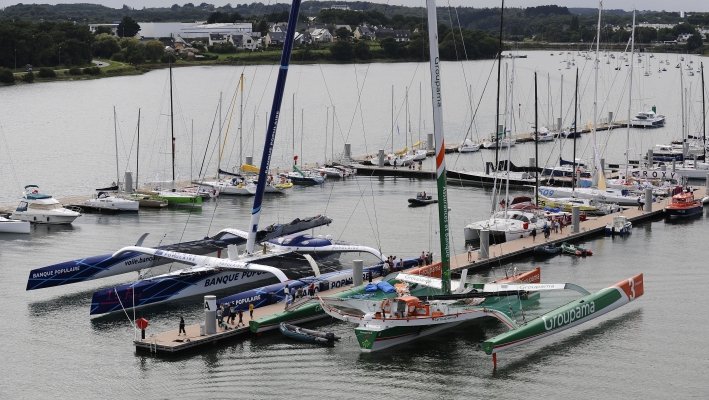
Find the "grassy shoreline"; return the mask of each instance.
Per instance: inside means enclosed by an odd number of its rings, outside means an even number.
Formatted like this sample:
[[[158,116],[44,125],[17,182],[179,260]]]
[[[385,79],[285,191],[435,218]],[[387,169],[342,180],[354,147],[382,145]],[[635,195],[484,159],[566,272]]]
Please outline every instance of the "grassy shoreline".
[[[110,77],[138,75],[154,70],[168,68],[168,63],[147,63],[136,66],[117,61],[96,59],[93,64],[99,63],[100,74],[76,73],[75,67],[73,75],[67,68],[54,69],[56,77],[39,77],[35,70],[33,83],[46,82],[97,79]],[[179,60],[172,66],[177,67],[222,65],[229,66],[258,65],[270,65],[277,64],[280,60],[281,49],[249,53],[225,54],[215,54],[216,58],[207,60]],[[320,63],[333,64],[346,64],[357,63],[362,64],[379,63],[421,62],[421,60],[404,58],[400,59],[378,58],[340,62],[327,59],[327,55],[320,52],[312,52],[306,57],[313,58],[305,60],[306,55],[296,50],[291,59],[291,64],[316,64]],[[546,50],[565,51],[577,51],[584,50],[592,44],[586,43],[560,43],[516,42],[511,47],[509,42],[506,51],[542,51]],[[644,46],[644,51],[672,53],[682,53],[679,48],[668,46]],[[15,84],[24,84],[23,77],[27,72],[14,72]],[[624,45],[608,45],[605,47],[617,51],[624,51]],[[709,46],[704,46],[701,56],[707,55],[709,51]]]

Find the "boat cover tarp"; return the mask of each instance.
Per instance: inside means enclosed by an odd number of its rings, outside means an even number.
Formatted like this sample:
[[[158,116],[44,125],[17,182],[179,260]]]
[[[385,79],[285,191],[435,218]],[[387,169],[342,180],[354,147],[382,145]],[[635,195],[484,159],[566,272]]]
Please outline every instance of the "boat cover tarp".
[[[386,293],[393,293],[397,290],[392,285],[385,281],[380,281],[375,285],[379,288],[378,289]]]
[[[365,292],[370,293],[372,293],[378,291],[378,287],[377,284],[371,283],[365,286]]]

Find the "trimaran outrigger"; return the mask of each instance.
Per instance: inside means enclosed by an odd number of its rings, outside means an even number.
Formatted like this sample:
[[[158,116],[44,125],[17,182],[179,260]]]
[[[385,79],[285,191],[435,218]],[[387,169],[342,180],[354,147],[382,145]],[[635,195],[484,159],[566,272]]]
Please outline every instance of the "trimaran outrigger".
[[[495,366],[497,352],[553,334],[591,320],[630,302],[643,294],[643,276],[640,274],[593,294],[574,284],[551,284],[525,283],[525,277],[515,276],[502,283],[488,284],[465,284],[465,269],[459,282],[450,282],[450,266],[444,145],[442,125],[442,101],[435,0],[427,0],[429,35],[431,80],[439,207],[439,228],[442,260],[441,265],[441,279],[401,273],[392,282],[398,281],[396,294],[368,296],[320,298],[323,309],[330,315],[341,320],[356,323],[355,333],[362,351],[369,352],[388,348],[439,332],[477,318],[492,317],[501,321],[510,331],[487,340],[482,346],[486,353],[492,354]],[[529,321],[525,321],[525,315],[516,310],[518,305],[523,307],[538,298],[540,291],[569,289],[581,292],[584,297],[548,312]],[[409,285],[430,287],[439,290],[440,294],[421,298],[411,295]],[[540,282],[538,273],[534,282]]]

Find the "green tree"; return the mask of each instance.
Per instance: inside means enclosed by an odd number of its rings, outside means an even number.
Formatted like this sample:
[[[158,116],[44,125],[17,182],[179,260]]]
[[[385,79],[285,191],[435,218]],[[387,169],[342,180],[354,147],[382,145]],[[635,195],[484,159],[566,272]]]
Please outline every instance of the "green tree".
[[[92,47],[92,52],[95,57],[106,58],[110,59],[114,54],[118,53],[121,49],[118,43],[118,39],[114,36],[107,34],[101,34],[96,37]]]
[[[354,45],[354,58],[361,60],[368,60],[372,58],[372,54],[367,41],[363,40],[357,40]]]
[[[145,43],[145,58],[153,62],[156,62],[160,60],[165,50],[165,47],[163,43],[157,40],[152,40]]]
[[[703,46],[703,41],[700,33],[694,33],[693,35],[689,37],[686,44],[686,48],[688,52],[693,52],[699,49]]]
[[[122,48],[123,58],[125,61],[133,65],[137,65],[141,64],[145,62],[145,46],[138,40],[134,38],[125,38],[121,40],[120,44]]]
[[[338,28],[335,32],[335,36],[338,40],[343,41],[348,41],[352,38],[353,34],[351,31],[344,27],[340,27],[342,28]]]
[[[401,51],[401,47],[395,39],[391,38],[386,38],[381,41],[380,44],[383,50],[385,57],[390,58],[399,58]]]
[[[124,16],[117,28],[117,35],[120,37],[133,37],[137,35],[141,28],[137,22],[128,16]]]
[[[33,83],[35,79],[34,73],[30,71],[31,72],[28,72],[22,76],[22,81],[26,83]]]
[[[93,34],[97,36],[103,34],[107,34],[112,35],[112,31],[111,27],[107,26],[97,26]]]
[[[343,41],[336,42],[329,48],[332,58],[337,61],[351,61],[353,57],[354,53],[352,44],[348,42]]]

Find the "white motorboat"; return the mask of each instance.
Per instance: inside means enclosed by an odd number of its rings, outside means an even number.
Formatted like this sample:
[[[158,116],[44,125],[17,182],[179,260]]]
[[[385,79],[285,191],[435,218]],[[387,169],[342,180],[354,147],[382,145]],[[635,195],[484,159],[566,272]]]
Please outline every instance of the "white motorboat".
[[[27,185],[23,196],[16,210],[11,214],[10,218],[16,220],[27,221],[32,223],[45,224],[70,224],[81,215],[80,213],[69,209],[62,206],[62,204],[50,195],[40,193],[38,185]]]
[[[482,147],[486,149],[493,149],[499,146],[499,148],[505,148],[513,146],[516,144],[516,139],[509,137],[505,137],[500,140],[496,140],[490,139],[491,140],[486,140],[482,143]]]
[[[463,153],[474,152],[479,150],[481,145],[478,143],[473,143],[470,139],[466,139],[459,145],[458,150],[459,153]]]
[[[249,180],[237,177],[232,177],[234,178],[223,180],[204,182],[201,183],[202,185],[209,186],[217,190],[220,195],[233,195],[250,196],[255,194],[256,190],[256,185]]]
[[[657,114],[654,109],[647,111],[639,112],[636,116],[629,121],[632,127],[652,128],[656,127],[660,127],[664,126],[665,122],[665,116]]]
[[[137,201],[119,197],[112,195],[108,192],[100,191],[95,197],[87,200],[83,204],[86,206],[99,210],[121,212],[137,212],[139,208],[139,202]]]
[[[26,221],[15,220],[6,218],[4,216],[0,216],[0,233],[28,234],[30,233],[30,223]]]
[[[556,135],[547,128],[545,127],[540,127],[537,133],[536,134],[536,141],[539,142],[545,142],[552,141],[554,140]]]

